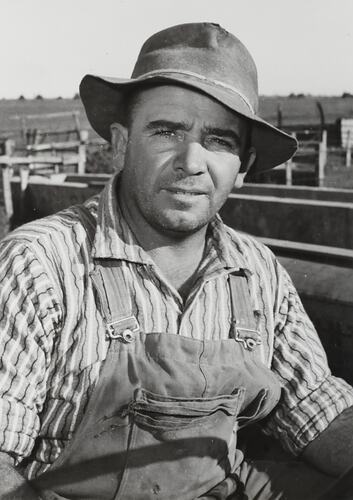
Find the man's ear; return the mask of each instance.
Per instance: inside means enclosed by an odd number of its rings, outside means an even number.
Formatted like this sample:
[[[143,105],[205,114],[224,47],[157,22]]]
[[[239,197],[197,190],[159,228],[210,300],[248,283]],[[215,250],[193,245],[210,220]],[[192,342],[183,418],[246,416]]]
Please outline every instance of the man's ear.
[[[112,158],[114,170],[120,172],[124,167],[126,150],[128,139],[128,132],[126,127],[119,123],[114,123],[110,126],[111,134]]]
[[[246,176],[256,159],[256,151],[254,147],[250,147],[244,154],[239,171],[239,172],[235,181],[234,187],[238,189],[242,187]]]

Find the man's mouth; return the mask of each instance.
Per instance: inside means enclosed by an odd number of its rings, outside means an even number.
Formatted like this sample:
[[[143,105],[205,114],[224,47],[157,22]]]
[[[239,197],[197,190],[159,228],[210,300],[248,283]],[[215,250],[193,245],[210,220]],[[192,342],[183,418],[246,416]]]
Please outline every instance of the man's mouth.
[[[188,188],[176,187],[170,186],[172,187],[168,187],[164,188],[164,190],[176,195],[193,196],[197,196],[204,195],[207,193],[203,190],[202,190],[195,188]]]

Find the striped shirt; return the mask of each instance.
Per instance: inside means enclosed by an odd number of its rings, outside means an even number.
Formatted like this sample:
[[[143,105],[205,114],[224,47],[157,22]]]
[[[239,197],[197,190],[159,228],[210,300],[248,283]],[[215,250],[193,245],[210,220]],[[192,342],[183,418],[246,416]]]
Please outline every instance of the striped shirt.
[[[107,352],[104,324],[96,305],[89,273],[93,268],[94,256],[120,259],[132,302],[133,312],[144,332],[162,331],[198,339],[223,339],[229,336],[231,309],[227,277],[234,269],[245,268],[251,272],[253,288],[260,315],[260,328],[265,339],[261,354],[263,362],[272,369],[284,387],[280,402],[265,424],[265,431],[278,438],[286,449],[297,455],[339,414],[353,403],[353,389],[342,380],[331,375],[323,349],[313,326],[305,312],[288,275],[268,249],[251,237],[228,228],[217,216],[209,225],[205,256],[192,289],[185,304],[177,291],[168,282],[146,252],[139,246],[122,216],[115,193],[118,180],[115,176],[108,184],[102,194],[85,202],[96,223],[95,240],[91,242],[83,222],[83,211],[74,206],[52,216],[23,226],[6,237],[0,244],[0,449],[11,454],[19,464],[25,459],[27,476],[31,478],[47,469],[57,458],[71,438],[82,416]]]

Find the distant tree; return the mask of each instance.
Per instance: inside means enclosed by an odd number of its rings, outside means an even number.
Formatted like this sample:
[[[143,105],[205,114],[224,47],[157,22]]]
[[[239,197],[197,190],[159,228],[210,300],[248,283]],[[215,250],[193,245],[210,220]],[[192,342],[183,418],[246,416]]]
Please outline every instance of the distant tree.
[[[348,92],[343,92],[342,94],[342,98],[349,98],[353,97],[353,94]]]
[[[21,94],[18,98],[19,101],[21,101],[25,100],[25,97],[22,95]]]
[[[42,95],[38,94],[35,98],[37,100],[43,100],[43,99]]]
[[[303,93],[297,93],[299,94],[293,93],[291,93],[287,96],[290,98],[301,98],[305,97],[305,94]]]
[[[75,93],[73,99],[76,100],[80,99],[80,97],[79,93]]]
[[[57,100],[62,100],[62,98],[63,97],[59,96],[58,95]]]

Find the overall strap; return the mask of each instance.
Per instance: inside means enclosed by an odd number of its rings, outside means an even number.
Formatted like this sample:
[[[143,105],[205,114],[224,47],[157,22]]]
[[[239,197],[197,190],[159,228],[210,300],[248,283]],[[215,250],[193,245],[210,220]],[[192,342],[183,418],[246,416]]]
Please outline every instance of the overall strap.
[[[105,322],[107,339],[118,339],[126,342],[130,342],[133,338],[133,334],[140,330],[137,320],[132,313],[132,306],[130,296],[122,268],[121,261],[116,259],[95,259],[95,266],[90,275],[94,288],[99,299],[101,313]],[[85,228],[91,244],[93,244],[96,228],[96,222],[93,216],[89,210],[85,205],[78,206],[81,217],[81,221]]]
[[[229,281],[232,315],[232,326],[230,336],[237,341],[242,343],[245,349],[250,351],[254,350],[256,346],[261,344],[261,336],[258,328],[259,324],[259,311],[254,306],[252,297],[250,292],[247,274],[245,270],[241,269],[234,272],[229,275]]]
[[[101,312],[105,321],[106,327],[106,334],[109,339],[118,339],[127,342],[132,342],[135,333],[139,331],[139,325],[136,318],[132,313],[132,307],[130,295],[128,289],[122,268],[122,264],[120,260],[112,259],[96,259],[95,269],[91,274],[91,278],[99,298],[101,307]]]

